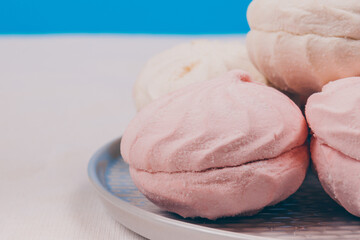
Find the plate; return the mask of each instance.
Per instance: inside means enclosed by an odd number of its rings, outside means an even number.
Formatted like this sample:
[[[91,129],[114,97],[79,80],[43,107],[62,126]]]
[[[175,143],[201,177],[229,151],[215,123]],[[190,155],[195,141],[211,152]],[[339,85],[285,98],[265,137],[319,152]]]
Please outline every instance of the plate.
[[[122,159],[120,151],[120,138],[107,144],[97,151],[91,159],[88,168],[89,178],[99,195],[106,208],[113,218],[131,230],[149,239],[172,239],[176,240],[191,239],[204,239],[208,240],[221,239],[227,240],[234,239],[250,240],[279,239],[325,239],[329,240],[336,239],[360,239],[360,220],[347,212],[330,198],[323,190],[317,179],[310,171],[303,184],[298,191],[286,200],[274,206],[267,207],[255,216],[247,217],[233,217],[223,218],[213,221],[199,218],[193,219],[185,219],[177,215],[162,210],[150,202],[137,190],[130,177],[128,166]]]

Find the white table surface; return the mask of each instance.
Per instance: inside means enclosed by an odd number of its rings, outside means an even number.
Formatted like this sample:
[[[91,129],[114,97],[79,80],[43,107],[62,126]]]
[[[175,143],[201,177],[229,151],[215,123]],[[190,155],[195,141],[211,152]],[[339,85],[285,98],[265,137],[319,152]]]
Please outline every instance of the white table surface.
[[[199,37],[133,36],[110,35],[95,36],[52,35],[54,36],[34,36],[0,37],[0,144],[1,148],[0,163],[0,239],[143,239],[114,221],[106,212],[87,178],[87,163],[92,154],[105,143],[120,136],[135,113],[135,109],[132,100],[132,86],[141,68],[148,58],[160,51],[182,42]],[[228,36],[224,38],[234,38],[243,39],[239,36]]]

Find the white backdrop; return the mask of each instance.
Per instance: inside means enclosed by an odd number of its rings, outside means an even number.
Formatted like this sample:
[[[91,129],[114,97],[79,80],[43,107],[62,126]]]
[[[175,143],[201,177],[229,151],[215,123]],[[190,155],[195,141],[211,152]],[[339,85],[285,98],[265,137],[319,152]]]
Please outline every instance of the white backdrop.
[[[39,37],[0,37],[0,144],[1,148],[0,163],[0,239],[143,239],[114,221],[105,211],[90,184],[87,177],[87,163],[92,154],[101,146],[111,140],[120,136],[135,113],[135,109],[132,100],[132,85],[143,65],[149,57],[162,50],[197,37],[133,36],[78,36],[56,35]],[[228,36],[227,38],[235,38],[243,40],[242,36]]]

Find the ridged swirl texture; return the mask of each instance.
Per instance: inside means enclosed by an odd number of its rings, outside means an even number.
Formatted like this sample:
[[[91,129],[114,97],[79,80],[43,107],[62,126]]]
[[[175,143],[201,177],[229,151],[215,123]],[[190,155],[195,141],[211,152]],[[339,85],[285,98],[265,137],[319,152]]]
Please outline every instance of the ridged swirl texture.
[[[154,56],[148,61],[142,70],[134,86],[133,93],[137,109],[139,110],[154,100],[171,92],[182,88],[193,83],[212,79],[221,75],[231,70],[240,69],[247,71],[252,77],[254,81],[265,83],[266,79],[255,67],[251,62],[248,56],[246,46],[240,42],[234,41],[195,40],[188,43],[181,44],[169,49]]]
[[[202,171],[213,168],[236,166],[250,162],[276,157],[288,151],[304,144],[307,136],[307,124],[298,107],[286,96],[277,90],[261,84],[251,83],[249,75],[242,71],[232,71],[218,78],[201,83],[194,84],[158,99],[141,110],[131,122],[123,135],[121,146],[121,151],[125,160],[133,168],[150,172],[173,172]]]
[[[249,5],[247,16],[251,30],[247,37],[247,46],[250,59],[259,70],[277,88],[302,95],[308,96],[315,92],[319,92],[324,85],[331,81],[347,77],[360,76],[360,0],[348,0],[344,1],[334,0],[255,0]]]
[[[352,158],[360,161],[360,77],[355,77],[338,80],[325,85],[321,93],[313,94],[308,100],[306,107],[306,115],[310,127],[314,133],[314,137],[318,139],[319,141]]]
[[[335,0],[274,0],[254,0],[249,6],[247,14],[250,27],[259,31],[270,32],[275,32],[282,31],[295,35],[314,34],[320,36],[346,38],[360,40],[360,1],[356,0],[347,0],[343,1]]]

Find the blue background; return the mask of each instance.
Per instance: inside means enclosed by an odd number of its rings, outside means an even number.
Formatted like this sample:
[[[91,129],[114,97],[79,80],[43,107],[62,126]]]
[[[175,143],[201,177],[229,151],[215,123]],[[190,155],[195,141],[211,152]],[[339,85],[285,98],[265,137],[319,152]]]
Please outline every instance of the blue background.
[[[0,34],[76,33],[145,33],[168,34],[215,34],[246,33],[249,29],[246,19],[246,9],[251,0],[152,0],[39,0],[0,0]]]

